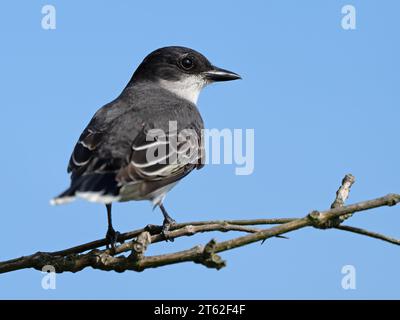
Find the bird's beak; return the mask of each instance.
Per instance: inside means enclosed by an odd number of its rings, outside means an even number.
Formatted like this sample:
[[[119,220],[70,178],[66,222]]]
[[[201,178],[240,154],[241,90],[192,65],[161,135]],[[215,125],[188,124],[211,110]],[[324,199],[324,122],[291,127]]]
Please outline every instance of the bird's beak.
[[[241,76],[236,73],[220,68],[213,66],[214,67],[210,70],[203,73],[206,79],[213,82],[222,81],[229,81],[233,80],[242,79]]]

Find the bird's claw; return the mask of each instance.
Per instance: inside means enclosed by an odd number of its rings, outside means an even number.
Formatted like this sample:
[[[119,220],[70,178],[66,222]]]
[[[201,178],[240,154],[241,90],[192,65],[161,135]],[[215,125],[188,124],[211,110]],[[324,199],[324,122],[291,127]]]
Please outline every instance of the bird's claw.
[[[169,236],[171,226],[172,226],[177,223],[176,222],[174,219],[170,218],[165,218],[163,222],[162,229],[161,233],[166,241],[170,241],[172,242],[175,240]]]
[[[111,227],[112,228],[108,228],[106,235],[106,239],[107,241],[106,248],[109,249],[111,245],[111,248],[115,252],[116,244],[120,235],[120,232],[116,231]]]

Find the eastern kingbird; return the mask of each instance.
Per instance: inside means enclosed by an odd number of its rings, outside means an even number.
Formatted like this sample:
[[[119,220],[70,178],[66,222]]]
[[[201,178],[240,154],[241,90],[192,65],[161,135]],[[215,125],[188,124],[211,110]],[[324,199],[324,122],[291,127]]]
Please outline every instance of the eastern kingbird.
[[[69,188],[50,202],[54,204],[62,204],[73,200],[78,197],[94,202],[104,203],[107,209],[108,223],[107,238],[113,249],[119,234],[113,229],[111,217],[111,207],[113,201],[150,200],[155,206],[159,206],[164,216],[163,233],[166,238],[170,226],[175,222],[168,214],[163,205],[163,201],[168,191],[181,179],[195,169],[200,169],[204,163],[204,150],[202,140],[203,120],[196,106],[197,100],[201,89],[210,83],[240,79],[239,74],[213,66],[201,53],[186,47],[171,46],[158,49],[148,55],[139,66],[122,92],[116,99],[98,110],[81,135],[74,149],[69,162],[68,171],[71,175],[71,184]],[[180,141],[173,143],[173,137],[183,130],[190,130],[196,133],[196,140],[190,139],[189,145]],[[149,139],[149,133],[158,130],[164,132],[168,138],[159,138]],[[170,161],[178,155],[187,154],[191,148],[189,161]],[[176,123],[176,128],[171,130],[171,122]]]

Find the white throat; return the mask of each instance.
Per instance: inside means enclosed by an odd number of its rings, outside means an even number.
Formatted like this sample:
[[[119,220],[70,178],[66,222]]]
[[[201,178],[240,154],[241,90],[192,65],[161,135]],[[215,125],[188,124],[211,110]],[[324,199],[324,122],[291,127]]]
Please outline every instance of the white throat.
[[[179,97],[189,101],[194,104],[196,104],[200,93],[206,84],[206,82],[201,77],[192,75],[184,78],[178,81],[160,80],[159,83],[161,87],[171,92]]]

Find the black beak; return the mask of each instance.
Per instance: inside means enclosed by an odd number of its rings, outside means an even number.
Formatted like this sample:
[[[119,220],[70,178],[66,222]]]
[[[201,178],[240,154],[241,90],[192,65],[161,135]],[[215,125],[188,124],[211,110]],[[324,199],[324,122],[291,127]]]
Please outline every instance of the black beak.
[[[214,67],[210,70],[203,73],[206,79],[213,82],[222,81],[229,81],[233,80],[242,79],[241,76],[236,73],[223,69],[213,66]]]

